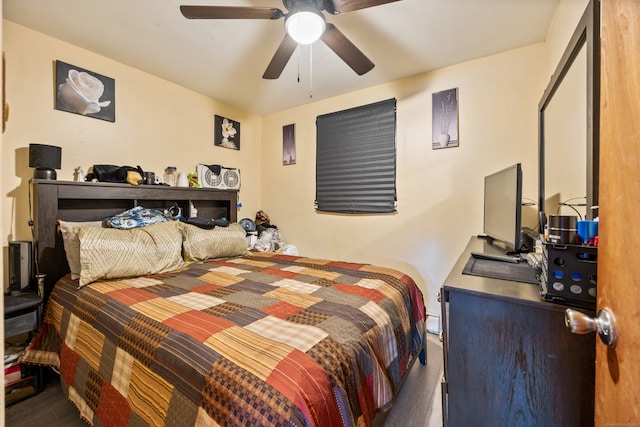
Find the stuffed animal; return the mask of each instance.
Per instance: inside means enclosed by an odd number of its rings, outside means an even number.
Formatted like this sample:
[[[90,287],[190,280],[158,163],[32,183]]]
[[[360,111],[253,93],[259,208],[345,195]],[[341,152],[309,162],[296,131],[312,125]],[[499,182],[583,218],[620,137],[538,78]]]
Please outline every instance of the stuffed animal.
[[[127,170],[126,182],[132,185],[138,185],[143,181],[143,177],[141,173],[136,170],[135,171],[131,170],[129,170],[128,172]]]
[[[256,225],[261,225],[266,226],[270,225],[270,220],[269,216],[263,211],[261,210],[256,213],[255,222]]]
[[[268,229],[277,229],[277,226],[270,223],[270,219],[268,215],[264,211],[260,210],[256,214],[255,222],[257,231],[258,231],[258,236],[261,236],[263,232]]]

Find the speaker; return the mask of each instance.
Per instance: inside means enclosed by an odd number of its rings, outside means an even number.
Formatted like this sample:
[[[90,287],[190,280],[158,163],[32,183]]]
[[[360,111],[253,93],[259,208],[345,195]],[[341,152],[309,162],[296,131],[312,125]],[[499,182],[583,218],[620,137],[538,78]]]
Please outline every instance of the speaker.
[[[12,291],[19,291],[29,287],[31,278],[32,256],[32,245],[30,241],[10,241],[8,257],[9,261],[9,289]]]

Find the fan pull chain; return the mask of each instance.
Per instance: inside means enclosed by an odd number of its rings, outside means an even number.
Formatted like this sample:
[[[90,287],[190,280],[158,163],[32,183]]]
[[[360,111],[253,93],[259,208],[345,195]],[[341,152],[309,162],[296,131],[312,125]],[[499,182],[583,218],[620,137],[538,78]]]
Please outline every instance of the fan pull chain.
[[[298,44],[296,49],[297,53],[297,82],[300,83],[300,56],[301,46],[302,45]]]
[[[312,54],[313,48],[313,44],[310,44],[309,47],[310,69],[309,67],[310,72],[309,87],[309,94],[311,100],[313,96],[312,91],[312,87],[313,67]]]

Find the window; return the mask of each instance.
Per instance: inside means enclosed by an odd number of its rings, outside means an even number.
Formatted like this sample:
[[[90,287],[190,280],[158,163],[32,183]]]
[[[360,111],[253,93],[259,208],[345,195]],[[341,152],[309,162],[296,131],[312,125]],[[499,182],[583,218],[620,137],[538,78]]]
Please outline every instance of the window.
[[[396,99],[390,99],[375,103],[317,117],[316,202],[318,211],[345,213],[395,213],[396,190],[395,185],[396,161]]]

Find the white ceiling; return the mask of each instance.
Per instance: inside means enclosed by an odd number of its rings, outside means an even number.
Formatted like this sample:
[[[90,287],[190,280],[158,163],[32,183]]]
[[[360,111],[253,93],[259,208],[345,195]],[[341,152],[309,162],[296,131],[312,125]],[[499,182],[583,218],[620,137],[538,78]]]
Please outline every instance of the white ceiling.
[[[261,76],[284,35],[284,20],[186,20],[179,11],[180,4],[203,5],[276,7],[286,12],[280,0],[55,0],[3,0],[3,15],[6,19],[160,77],[242,109],[262,115],[359,89],[376,85],[544,40],[559,0],[403,0],[339,15],[325,14],[326,19],[339,29],[377,65],[373,70],[359,77],[338,57],[320,41],[294,54],[278,80],[264,80]],[[90,64],[75,64],[93,71]]]

